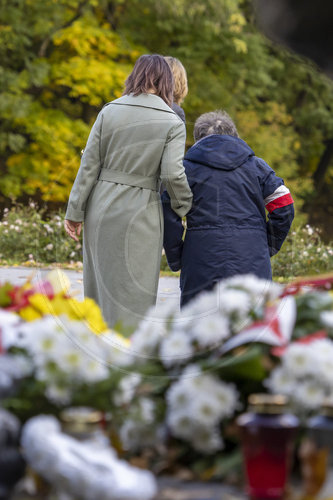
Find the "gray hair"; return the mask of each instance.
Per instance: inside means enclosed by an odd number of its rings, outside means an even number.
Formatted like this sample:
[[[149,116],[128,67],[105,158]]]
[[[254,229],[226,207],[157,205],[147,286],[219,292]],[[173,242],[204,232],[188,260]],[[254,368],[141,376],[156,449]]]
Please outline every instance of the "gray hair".
[[[215,134],[224,135],[230,135],[235,137],[239,137],[239,135],[236,127],[230,116],[224,111],[214,111],[203,114],[196,120],[194,128],[194,136],[195,142],[209,135]]]

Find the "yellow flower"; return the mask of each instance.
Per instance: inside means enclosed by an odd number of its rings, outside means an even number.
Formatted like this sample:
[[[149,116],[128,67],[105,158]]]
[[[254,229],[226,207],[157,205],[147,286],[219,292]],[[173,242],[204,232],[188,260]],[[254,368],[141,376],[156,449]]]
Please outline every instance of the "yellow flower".
[[[19,311],[18,313],[22,319],[23,319],[26,321],[33,321],[41,318],[42,315],[35,309],[33,307],[29,306],[27,306]]]
[[[94,333],[99,334],[105,331],[108,327],[104,320],[100,309],[93,299],[86,298],[82,301],[72,298],[66,298],[59,293],[52,302],[54,314],[58,315],[62,314],[66,314],[70,319],[75,320],[86,321],[89,327]]]
[[[18,312],[20,316],[24,319],[28,321],[32,321],[43,316],[47,314],[52,314],[51,301],[47,296],[40,293],[37,293],[29,296],[29,303],[30,305],[22,309]]]
[[[85,321],[92,332],[99,334],[107,330],[108,327],[104,320],[100,309],[93,299],[87,298],[82,301],[76,300],[78,299],[65,297],[64,293],[59,293],[51,300],[45,294],[38,293],[29,296],[29,305],[19,311],[20,316],[27,321],[33,321],[40,318],[45,315],[51,315],[55,316],[66,315],[72,320]]]

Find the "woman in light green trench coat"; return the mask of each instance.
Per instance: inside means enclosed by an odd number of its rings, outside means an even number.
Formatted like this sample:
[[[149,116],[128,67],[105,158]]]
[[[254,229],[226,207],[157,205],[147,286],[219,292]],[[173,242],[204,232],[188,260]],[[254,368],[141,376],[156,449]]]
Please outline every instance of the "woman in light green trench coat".
[[[189,188],[182,163],[185,143],[185,127],[182,121],[171,109],[173,88],[172,73],[166,61],[159,55],[146,55],[139,58],[126,82],[125,95],[103,107],[93,125],[69,199],[65,223],[66,232],[76,240],[84,220],[83,262],[84,266],[84,295],[95,299],[102,309],[104,317],[111,327],[120,321],[126,326],[135,326],[144,315],[147,309],[156,302],[163,237],[163,218],[159,190],[160,180],[164,183],[170,196],[172,209],[181,217],[191,209],[192,194]]]

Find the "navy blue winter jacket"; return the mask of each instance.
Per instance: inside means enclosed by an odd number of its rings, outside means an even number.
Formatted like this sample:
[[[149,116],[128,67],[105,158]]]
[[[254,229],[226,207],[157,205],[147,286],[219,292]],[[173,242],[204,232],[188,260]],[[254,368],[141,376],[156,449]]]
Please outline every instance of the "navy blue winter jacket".
[[[169,197],[165,191],[162,196],[165,226],[164,235],[164,246],[169,266],[174,271],[181,269],[180,285],[181,289],[181,305],[185,304],[201,291],[212,288],[219,280],[238,274],[252,273],[261,278],[272,279],[270,257],[278,252],[289,231],[294,215],[293,200],[282,179],[278,177],[265,161],[255,156],[253,151],[243,140],[231,136],[214,134],[203,138],[188,150],[184,160],[184,164],[189,183],[194,195],[192,208],[187,215],[187,228],[184,242],[182,221],[171,208]],[[265,208],[269,214],[267,220]]]

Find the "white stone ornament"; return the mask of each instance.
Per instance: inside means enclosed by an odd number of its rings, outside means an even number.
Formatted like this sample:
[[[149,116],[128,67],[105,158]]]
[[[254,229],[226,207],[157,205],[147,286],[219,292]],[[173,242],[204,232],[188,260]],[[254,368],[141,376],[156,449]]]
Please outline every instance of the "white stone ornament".
[[[133,467],[126,462],[117,458],[115,452],[110,446],[106,438],[94,439],[82,442],[62,433],[60,424],[54,416],[39,416],[31,419],[24,425],[21,442],[23,454],[30,467],[51,484],[59,494],[64,494],[79,500],[152,500],[157,492],[155,477],[150,472]]]

